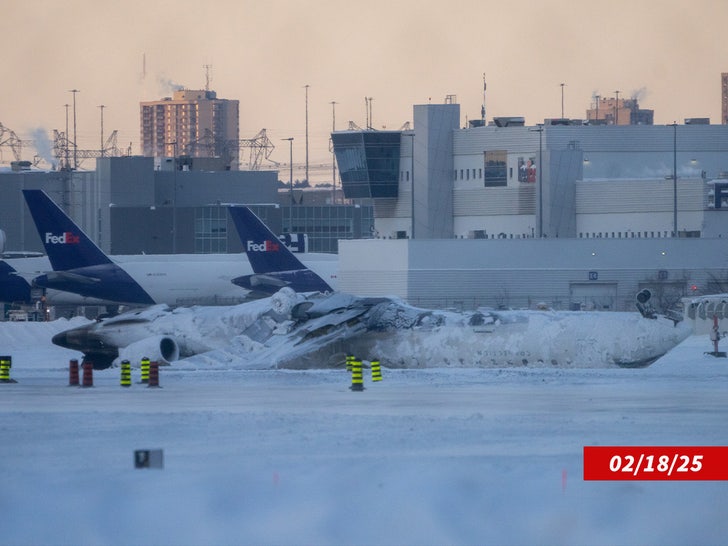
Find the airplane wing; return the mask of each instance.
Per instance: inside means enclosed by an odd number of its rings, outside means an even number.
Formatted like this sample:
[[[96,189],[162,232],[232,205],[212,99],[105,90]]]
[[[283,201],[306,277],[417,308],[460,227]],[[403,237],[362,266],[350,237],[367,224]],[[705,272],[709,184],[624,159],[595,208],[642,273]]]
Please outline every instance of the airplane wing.
[[[77,274],[70,271],[51,271],[45,273],[45,277],[49,286],[53,286],[55,283],[62,282],[71,282],[81,284],[87,284],[92,285],[101,282],[101,279],[94,277]]]

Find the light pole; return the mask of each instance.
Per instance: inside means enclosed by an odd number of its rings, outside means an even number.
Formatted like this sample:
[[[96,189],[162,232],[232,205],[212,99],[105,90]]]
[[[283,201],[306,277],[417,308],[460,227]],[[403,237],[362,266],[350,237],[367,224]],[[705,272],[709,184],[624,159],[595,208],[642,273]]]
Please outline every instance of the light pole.
[[[289,167],[290,168],[289,175],[289,233],[292,233],[292,212],[294,200],[293,199],[293,177],[292,173],[293,169],[292,156],[292,143],[294,139],[293,137],[288,137],[290,138],[281,139],[289,142],[289,151],[290,149]]]
[[[105,107],[105,105],[99,105],[100,111],[101,126],[100,147],[100,153],[101,157],[104,157],[104,142],[103,135],[104,131],[103,122],[103,111]]]
[[[560,83],[561,89],[561,118],[563,121],[564,117],[564,89],[565,83]]]
[[[173,254],[176,254],[176,201],[177,179],[177,140],[165,143],[165,145],[173,145],[174,154],[173,161],[173,170],[174,168],[173,180],[172,219],[172,246]]]
[[[305,166],[306,182],[309,182],[309,134],[308,111],[308,90],[310,86],[307,84],[303,87],[305,87],[305,111],[306,147],[306,162]]]
[[[70,143],[69,136],[69,104],[65,104],[65,165],[65,170],[70,170],[69,147],[69,141]]]
[[[73,93],[73,119],[74,137],[73,141],[74,151],[74,170],[77,170],[78,166],[77,155],[77,147],[76,124],[76,94],[81,91],[73,89],[68,91]]]
[[[415,133],[413,132],[405,136],[411,137],[411,167],[410,178],[411,200],[411,239],[415,239],[415,210],[414,187],[414,141]]]
[[[331,141],[332,161],[332,204],[336,205],[336,164],[335,151],[333,145],[333,141]],[[331,101],[332,109],[332,115],[333,119],[332,124],[332,132],[336,132],[336,128],[335,105],[338,103],[335,101]]]
[[[677,123],[674,121],[672,125],[673,129],[673,203],[673,236],[678,238],[677,206],[677,161],[676,157],[677,149],[676,145]]]
[[[620,91],[616,89],[615,94],[616,94],[615,107],[615,119],[614,123],[615,125],[619,125],[618,119],[619,111],[619,104],[618,99],[619,101],[619,95]]]
[[[537,124],[538,129],[529,129],[530,132],[539,132],[539,158],[537,167],[538,171],[538,231],[537,236],[542,239],[543,236],[543,192],[542,173],[543,169],[542,152],[542,135],[545,127],[541,124]]]

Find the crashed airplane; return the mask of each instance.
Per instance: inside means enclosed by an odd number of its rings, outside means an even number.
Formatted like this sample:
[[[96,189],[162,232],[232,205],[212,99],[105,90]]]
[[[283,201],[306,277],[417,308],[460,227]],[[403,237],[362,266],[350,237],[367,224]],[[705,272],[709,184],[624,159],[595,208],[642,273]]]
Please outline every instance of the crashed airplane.
[[[396,298],[366,298],[343,293],[323,294],[301,294],[284,287],[272,296],[231,307],[197,307],[173,309],[160,305],[119,315],[59,333],[53,339],[54,344],[83,352],[85,361],[93,362],[95,368],[106,368],[120,358],[136,362],[144,356],[162,363],[170,363],[183,359],[191,365],[249,369],[289,368],[294,369],[341,367],[348,352],[364,360],[379,360],[382,365],[395,368],[540,366],[579,367],[641,367],[649,365],[690,335],[691,329],[683,323],[660,316],[650,317],[628,312],[490,311],[453,312],[415,308]]]

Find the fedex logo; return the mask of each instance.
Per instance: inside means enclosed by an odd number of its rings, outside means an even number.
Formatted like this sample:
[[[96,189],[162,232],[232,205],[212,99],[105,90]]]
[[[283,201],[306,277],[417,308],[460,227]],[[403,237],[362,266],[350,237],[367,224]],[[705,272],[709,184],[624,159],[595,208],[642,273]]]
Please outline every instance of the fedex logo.
[[[264,242],[256,244],[255,242],[248,240],[246,250],[249,252],[275,252],[279,251],[279,243],[268,240],[265,240]]]
[[[80,237],[70,232],[66,232],[60,235],[55,235],[49,232],[45,232],[45,244],[79,244],[80,240]]]

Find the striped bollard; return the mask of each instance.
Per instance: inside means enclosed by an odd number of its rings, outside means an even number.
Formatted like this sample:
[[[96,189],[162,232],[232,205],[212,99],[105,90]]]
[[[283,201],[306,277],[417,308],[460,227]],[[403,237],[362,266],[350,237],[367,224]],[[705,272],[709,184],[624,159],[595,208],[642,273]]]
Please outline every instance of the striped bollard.
[[[382,381],[382,377],[380,361],[376,360],[370,361],[372,380],[374,382]]]
[[[10,369],[12,366],[12,356],[0,356],[0,383],[16,383],[16,381],[10,378]]]
[[[83,373],[82,374],[82,382],[81,387],[93,387],[93,362],[84,361],[82,364]]]
[[[69,363],[69,386],[79,386],[79,363],[77,359],[71,359]]]
[[[141,360],[141,383],[149,383],[150,361],[148,357],[143,357]]]
[[[352,363],[355,358],[353,355],[347,353],[345,363],[346,361],[346,370],[350,372],[352,371]]]
[[[121,362],[121,366],[120,385],[123,387],[131,387],[131,365],[128,359]]]
[[[149,366],[149,370],[148,387],[153,387],[158,388],[160,387],[159,382],[159,366],[157,361],[152,361]]]
[[[363,391],[364,389],[363,381],[362,364],[361,360],[357,359],[352,359],[352,383],[350,389],[353,391]]]

